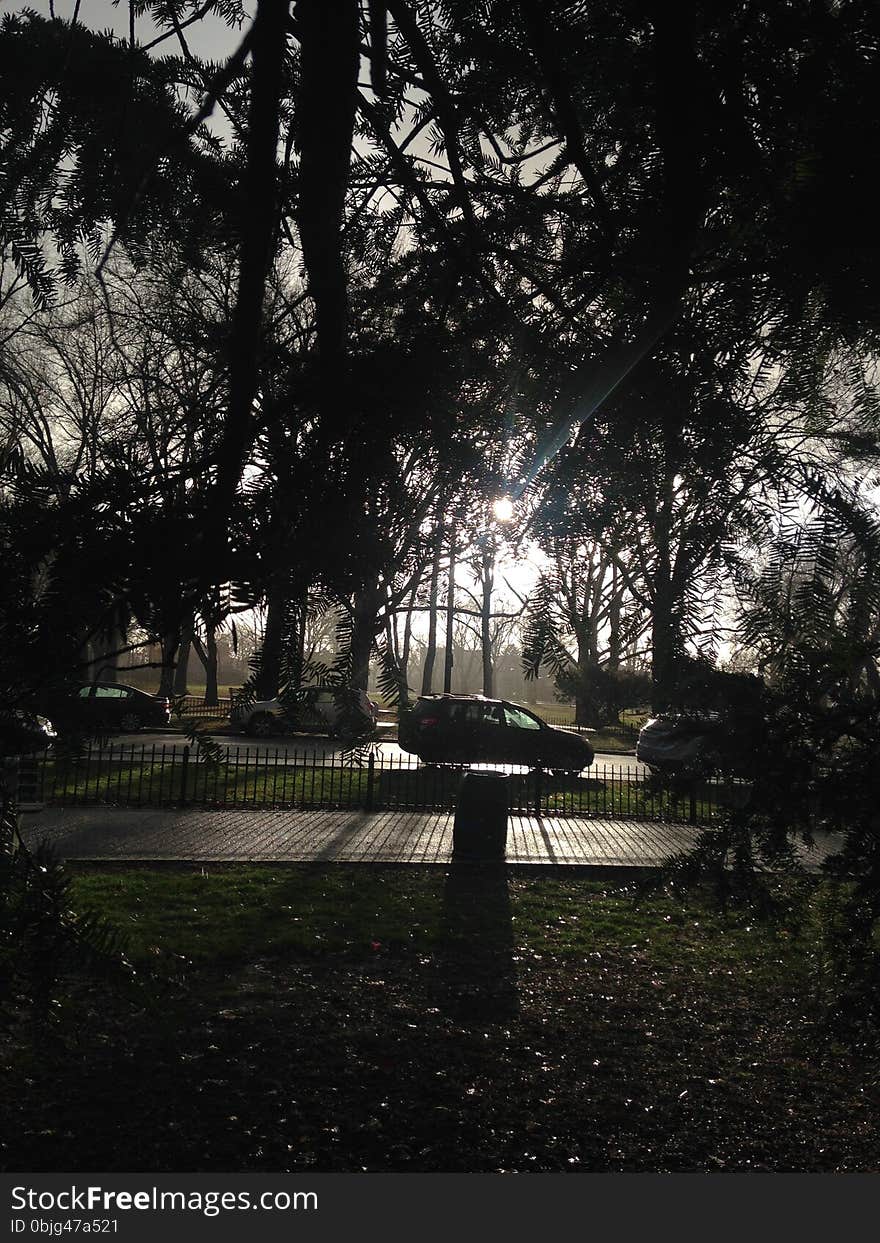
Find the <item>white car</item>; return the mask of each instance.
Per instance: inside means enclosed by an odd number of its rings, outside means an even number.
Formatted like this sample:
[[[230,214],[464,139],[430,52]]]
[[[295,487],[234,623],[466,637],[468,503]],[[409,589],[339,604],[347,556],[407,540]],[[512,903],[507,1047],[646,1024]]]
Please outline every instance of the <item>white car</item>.
[[[230,723],[235,730],[260,738],[297,731],[324,733],[334,738],[340,725],[342,713],[336,698],[338,692],[330,688],[314,688],[301,700],[284,702],[278,698],[233,704],[230,714]],[[378,706],[362,691],[357,691],[357,702],[361,712],[374,728],[378,717]]]

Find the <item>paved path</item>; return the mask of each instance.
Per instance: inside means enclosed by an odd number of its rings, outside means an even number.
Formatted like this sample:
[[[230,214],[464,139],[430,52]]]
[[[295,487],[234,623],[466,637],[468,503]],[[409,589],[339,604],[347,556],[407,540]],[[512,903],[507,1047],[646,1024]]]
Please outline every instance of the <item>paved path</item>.
[[[22,814],[22,836],[29,846],[48,838],[63,858],[74,860],[230,862],[332,861],[448,864],[452,851],[453,813],[445,812],[286,811],[282,810],[210,811],[97,807],[49,808]],[[510,816],[507,857],[509,863],[605,866],[656,866],[693,843],[697,830],[687,825],[591,818]]]

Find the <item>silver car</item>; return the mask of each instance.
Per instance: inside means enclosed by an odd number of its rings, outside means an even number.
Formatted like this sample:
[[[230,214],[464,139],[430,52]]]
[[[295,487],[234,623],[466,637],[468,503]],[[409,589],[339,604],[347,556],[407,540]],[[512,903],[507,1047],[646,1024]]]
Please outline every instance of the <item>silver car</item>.
[[[726,732],[716,713],[703,716],[679,716],[650,718],[640,730],[635,749],[636,758],[647,765],[652,772],[679,776],[703,776],[715,770],[722,761],[725,752]]]
[[[230,714],[230,723],[234,730],[259,738],[296,731],[324,733],[333,738],[338,733],[343,715],[336,697],[338,692],[329,688],[316,688],[299,701],[285,702],[278,698],[233,704]],[[361,713],[375,726],[378,716],[378,706],[362,691],[357,691],[357,702]]]

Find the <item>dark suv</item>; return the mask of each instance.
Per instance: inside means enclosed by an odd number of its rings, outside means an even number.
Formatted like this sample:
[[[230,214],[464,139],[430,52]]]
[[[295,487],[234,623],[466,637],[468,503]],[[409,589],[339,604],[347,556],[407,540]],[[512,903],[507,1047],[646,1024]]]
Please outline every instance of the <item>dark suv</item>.
[[[527,709],[512,703],[476,696],[441,695],[421,697],[400,722],[398,736],[400,747],[427,763],[495,763],[547,768],[558,773],[578,773],[593,762],[593,748],[582,736],[547,725]]]

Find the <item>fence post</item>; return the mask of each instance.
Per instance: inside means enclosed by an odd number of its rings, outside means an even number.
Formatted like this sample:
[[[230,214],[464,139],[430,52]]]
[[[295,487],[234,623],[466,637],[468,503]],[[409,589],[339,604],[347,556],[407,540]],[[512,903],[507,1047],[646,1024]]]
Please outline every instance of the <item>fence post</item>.
[[[374,792],[373,787],[375,763],[375,755],[371,749],[368,757],[367,778],[367,787],[365,801],[365,811],[372,811],[374,804]]]
[[[696,783],[693,783],[690,788],[689,801],[689,820],[690,824],[697,824],[697,818]]]
[[[185,807],[187,799],[187,784],[190,749],[189,745],[183,746],[180,794],[180,805]]]
[[[535,802],[535,815],[539,818],[542,814],[542,803],[543,791],[542,786],[543,770],[539,765],[535,770],[535,790],[534,794]]]

